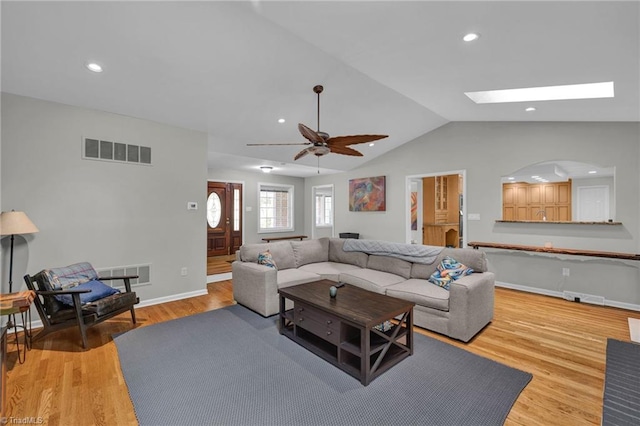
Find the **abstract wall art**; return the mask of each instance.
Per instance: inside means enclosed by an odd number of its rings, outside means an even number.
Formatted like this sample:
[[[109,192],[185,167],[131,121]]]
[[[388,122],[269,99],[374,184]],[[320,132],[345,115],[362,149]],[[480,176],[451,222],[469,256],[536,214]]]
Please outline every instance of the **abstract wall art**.
[[[386,196],[385,192],[386,180],[386,176],[379,176],[375,177],[363,178],[349,180],[349,211],[386,211]]]

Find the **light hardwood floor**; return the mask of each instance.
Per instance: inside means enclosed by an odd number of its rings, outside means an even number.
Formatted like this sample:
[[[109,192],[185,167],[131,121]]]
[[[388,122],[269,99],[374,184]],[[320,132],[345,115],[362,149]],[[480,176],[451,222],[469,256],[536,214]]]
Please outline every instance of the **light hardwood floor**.
[[[207,257],[207,275],[211,275],[228,273],[232,271],[231,261],[235,260],[236,256],[235,254],[231,255],[221,256]]]
[[[418,328],[420,332],[513,367],[532,373],[534,377],[518,398],[507,420],[506,425],[599,425],[601,418],[606,342],[608,337],[629,341],[627,317],[640,318],[639,312],[569,302],[559,299],[496,288],[495,320],[467,345]],[[111,335],[132,329],[130,317],[124,314],[88,330],[90,350],[82,351],[76,330],[60,332],[34,344],[34,348],[28,352],[25,364],[17,364],[15,349],[10,344],[8,356],[11,369],[8,374],[8,415],[16,418],[41,417],[46,425],[136,425],[136,419],[119,366],[118,357]],[[137,309],[138,327],[223,307],[233,304],[231,280],[208,284],[208,295]]]

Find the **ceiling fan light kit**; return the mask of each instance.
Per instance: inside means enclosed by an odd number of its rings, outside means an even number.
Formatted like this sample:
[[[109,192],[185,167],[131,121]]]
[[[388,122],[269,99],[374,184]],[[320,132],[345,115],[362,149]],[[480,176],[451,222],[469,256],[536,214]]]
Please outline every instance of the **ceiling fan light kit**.
[[[388,135],[358,135],[331,137],[328,133],[320,131],[320,95],[323,91],[323,85],[315,85],[312,90],[317,94],[317,130],[315,131],[300,122],[298,125],[298,129],[301,134],[309,142],[297,143],[254,144],[247,144],[247,146],[286,145],[311,145],[295,155],[294,160],[297,160],[309,154],[313,154],[319,158],[329,153],[354,156],[362,156],[364,154],[348,146],[352,145],[371,142],[388,137]]]

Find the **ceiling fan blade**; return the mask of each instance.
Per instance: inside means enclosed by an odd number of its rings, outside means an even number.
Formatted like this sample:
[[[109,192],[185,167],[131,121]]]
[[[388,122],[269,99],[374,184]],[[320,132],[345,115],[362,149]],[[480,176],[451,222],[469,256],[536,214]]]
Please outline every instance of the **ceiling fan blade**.
[[[370,142],[374,141],[388,137],[388,135],[353,135],[349,136],[344,136],[332,137],[327,140],[327,144],[330,146],[345,146],[350,145]]]
[[[354,149],[344,146],[339,146],[331,145],[333,146],[329,146],[330,152],[338,154],[348,155],[355,156],[362,156],[364,155],[360,152]]]
[[[301,134],[307,139],[313,143],[324,143],[324,140],[319,134],[308,127],[301,123],[299,123],[298,128]]]
[[[299,143],[258,143],[246,144],[246,146],[276,146],[295,145],[309,145],[312,143],[308,142],[301,142]]]
[[[307,148],[301,151],[294,157],[294,161],[299,159],[303,157],[309,153],[311,149]]]

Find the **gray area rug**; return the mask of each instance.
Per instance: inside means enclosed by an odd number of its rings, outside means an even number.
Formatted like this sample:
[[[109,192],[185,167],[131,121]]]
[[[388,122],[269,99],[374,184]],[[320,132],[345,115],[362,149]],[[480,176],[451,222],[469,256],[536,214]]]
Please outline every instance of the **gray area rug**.
[[[278,333],[276,326],[276,317],[264,318],[240,305],[230,307],[132,330],[114,338],[122,369],[140,425],[415,425],[502,425],[517,397],[533,376],[415,332],[414,354],[387,371],[365,387],[356,379]]]
[[[605,382],[603,405],[603,417],[602,426],[627,425],[640,425],[640,345],[608,338],[607,344]]]

